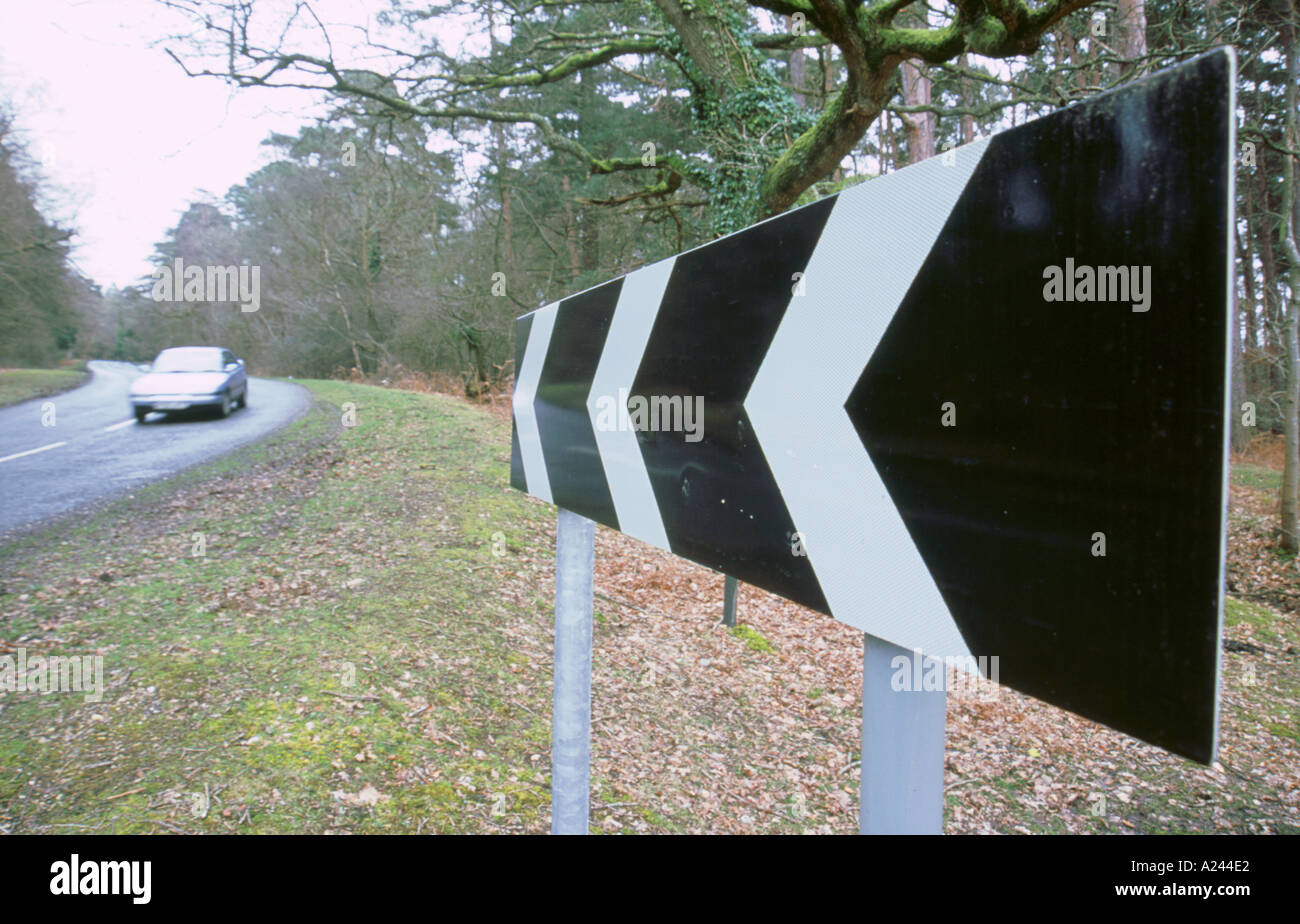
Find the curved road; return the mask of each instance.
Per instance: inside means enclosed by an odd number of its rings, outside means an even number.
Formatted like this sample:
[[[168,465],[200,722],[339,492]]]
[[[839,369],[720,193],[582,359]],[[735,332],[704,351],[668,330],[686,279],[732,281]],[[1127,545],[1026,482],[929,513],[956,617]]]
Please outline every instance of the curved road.
[[[128,384],[142,373],[129,363],[94,361],[87,365],[93,376],[88,384],[61,394],[0,409],[0,536],[37,521],[113,495],[218,456],[265,436],[302,415],[312,403],[308,392],[299,386],[250,377],[248,405],[223,420],[201,410],[172,415],[152,414],[143,425],[136,424],[128,408]],[[44,403],[54,403],[54,427],[43,426]]]

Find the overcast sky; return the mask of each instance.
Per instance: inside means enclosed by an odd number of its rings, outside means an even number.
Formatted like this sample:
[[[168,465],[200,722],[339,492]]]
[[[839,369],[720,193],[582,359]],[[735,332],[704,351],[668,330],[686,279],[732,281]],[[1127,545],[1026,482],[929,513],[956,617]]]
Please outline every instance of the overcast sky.
[[[305,90],[233,90],[218,80],[187,77],[152,41],[184,28],[184,22],[151,0],[0,0],[0,96],[16,110],[18,125],[51,182],[54,195],[43,200],[47,216],[77,230],[73,258],[78,269],[103,286],[132,284],[151,272],[146,258],[191,201],[205,192],[218,197],[270,159],[261,142],[273,131],[292,133],[325,108]],[[332,0],[326,3],[362,23],[374,5],[355,0]]]

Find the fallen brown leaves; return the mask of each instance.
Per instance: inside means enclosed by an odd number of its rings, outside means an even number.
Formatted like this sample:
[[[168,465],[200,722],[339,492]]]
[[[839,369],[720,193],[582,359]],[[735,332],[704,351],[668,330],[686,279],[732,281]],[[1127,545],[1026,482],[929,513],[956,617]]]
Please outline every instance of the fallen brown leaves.
[[[1292,613],[1300,612],[1300,559],[1279,554],[1277,530],[1279,501],[1276,493],[1268,490],[1234,483],[1230,489],[1230,509],[1232,513],[1228,521],[1226,590],[1230,593]]]
[[[1280,500],[1278,491],[1252,479],[1235,479],[1231,482],[1228,524],[1226,589],[1228,593],[1269,605],[1290,613],[1300,612],[1300,559],[1279,552]],[[1250,441],[1244,452],[1232,456],[1232,464],[1279,476],[1283,466],[1283,445],[1280,438],[1272,434],[1261,434]]]
[[[774,650],[756,653],[721,626],[723,577],[603,527],[597,531],[596,624],[593,688],[593,823],[605,830],[672,830],[727,833],[774,831],[845,832],[856,831],[862,646],[860,632],[752,587],[741,585],[738,621],[757,629]],[[1205,769],[1141,742],[1004,688],[993,698],[949,696],[946,784],[949,832],[1226,831],[1300,830],[1300,782],[1295,741],[1261,732],[1247,719],[1226,715],[1220,763]],[[551,595],[549,562],[542,558],[516,577],[504,591],[521,602]],[[1240,692],[1229,678],[1224,696],[1234,703]],[[1284,657],[1277,669],[1294,671],[1294,661]]]
[[[740,587],[738,621],[759,631],[773,650],[757,653],[722,626],[723,576],[603,527],[596,537],[596,623],[593,674],[593,824],[604,831],[773,832],[856,832],[861,693],[862,636],[842,623],[745,584]],[[1240,682],[1243,656],[1225,654],[1220,760],[1207,768],[1003,687],[994,698],[948,697],[945,830],[952,833],[1300,832],[1300,755],[1295,738],[1271,732],[1252,712],[1251,698]],[[1293,600],[1296,579],[1283,566],[1264,567],[1265,554],[1237,529],[1229,532],[1230,563],[1252,562],[1250,587]],[[502,586],[502,595],[523,608],[553,597],[551,557],[528,550],[517,560],[523,567]],[[1278,675],[1295,676],[1294,647],[1257,661],[1261,685]],[[535,624],[524,630],[542,669],[549,671],[549,637],[538,638]],[[1234,485],[1231,497],[1235,521],[1261,499]],[[1228,630],[1228,638],[1250,638],[1249,625]]]

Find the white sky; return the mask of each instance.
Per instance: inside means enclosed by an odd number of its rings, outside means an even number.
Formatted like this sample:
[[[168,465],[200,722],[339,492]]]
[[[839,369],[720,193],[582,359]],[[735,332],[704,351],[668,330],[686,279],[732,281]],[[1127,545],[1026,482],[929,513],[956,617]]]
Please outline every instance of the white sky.
[[[184,20],[151,0],[0,0],[0,94],[16,111],[18,126],[52,184],[41,204],[46,217],[77,230],[72,256],[79,270],[104,286],[134,284],[151,271],[146,259],[189,202],[207,193],[216,198],[272,159],[261,143],[272,131],[292,134],[326,108],[308,91],[253,89],[236,91],[214,78],[188,78],[154,41],[184,28]],[[321,5],[345,20],[361,24],[379,4],[350,0],[329,0]]]

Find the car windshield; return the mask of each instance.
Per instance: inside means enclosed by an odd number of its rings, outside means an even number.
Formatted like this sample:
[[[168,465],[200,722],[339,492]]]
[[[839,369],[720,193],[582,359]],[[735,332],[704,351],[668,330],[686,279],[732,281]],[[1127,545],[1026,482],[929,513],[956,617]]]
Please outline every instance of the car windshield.
[[[157,357],[152,368],[154,372],[218,372],[223,370],[222,361],[222,350],[213,348],[180,348],[164,350]]]

